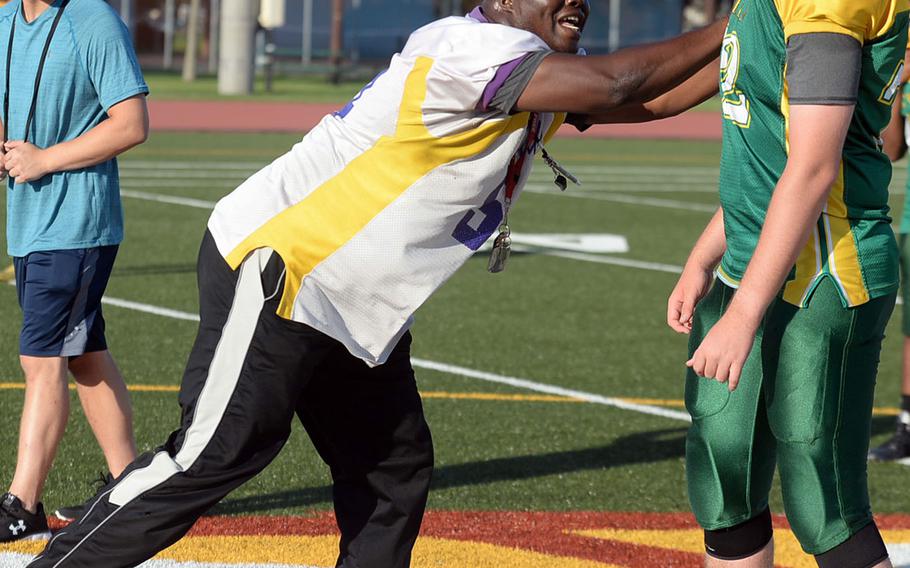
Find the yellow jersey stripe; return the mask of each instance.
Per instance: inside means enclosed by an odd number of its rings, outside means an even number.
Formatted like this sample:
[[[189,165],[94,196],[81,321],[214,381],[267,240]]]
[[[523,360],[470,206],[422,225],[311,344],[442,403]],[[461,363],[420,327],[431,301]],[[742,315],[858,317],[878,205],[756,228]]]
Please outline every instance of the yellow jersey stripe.
[[[732,277],[725,271],[721,265],[718,265],[716,269],[716,276],[725,284],[730,287],[734,288],[738,288],[740,284],[740,281]]]
[[[238,245],[225,259],[235,270],[252,250],[269,246],[280,255],[286,266],[285,288],[277,314],[291,320],[295,302],[304,278],[319,264],[349,241],[373,219],[417,181],[439,166],[480,154],[501,136],[525,127],[529,118],[529,113],[520,113],[506,120],[489,122],[476,129],[445,137],[435,138],[424,125],[422,106],[426,96],[427,77],[433,65],[432,58],[419,57],[406,81],[395,136],[383,136],[374,146],[350,162],[344,170],[309,194],[305,199],[275,216]]]
[[[828,266],[830,272],[837,282],[850,306],[860,305],[870,300],[862,275],[857,244],[849,220],[844,196],[845,188],[843,163],[841,163],[837,179],[830,193],[824,218],[828,239]]]
[[[565,121],[566,117],[566,113],[558,113],[554,115],[553,121],[551,125],[546,133],[542,139],[544,144],[548,143],[554,137],[558,130],[562,125]]]
[[[814,226],[806,245],[800,253],[796,265],[795,278],[785,284],[783,295],[784,301],[800,307],[804,307],[807,299],[808,292],[821,272],[821,260],[820,237],[818,227]]]

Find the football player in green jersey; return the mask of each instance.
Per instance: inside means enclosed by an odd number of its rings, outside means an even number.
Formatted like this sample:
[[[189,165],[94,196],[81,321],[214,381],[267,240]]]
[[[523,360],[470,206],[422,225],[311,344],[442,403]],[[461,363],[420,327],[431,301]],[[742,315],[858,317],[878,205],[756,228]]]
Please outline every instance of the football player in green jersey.
[[[668,303],[668,325],[691,336],[685,399],[693,421],[687,437],[687,475],[691,506],[705,532],[706,566],[773,566],[773,543],[768,498],[775,466],[779,467],[785,511],[800,545],[823,567],[860,568],[891,565],[870,510],[866,474],[873,392],[884,328],[893,309],[898,285],[898,254],[887,208],[890,163],[878,145],[898,88],[907,36],[908,1],[904,0],[738,0],[730,18],[721,55],[724,135],[720,174],[721,206],[695,245]]]
[[[907,189],[899,232],[901,276],[904,284],[901,289],[903,304],[902,316],[903,348],[901,404],[894,434],[888,441],[870,451],[869,455],[870,459],[881,461],[890,461],[910,458],[910,285],[906,284],[910,276],[910,240],[906,237],[910,230],[910,188]],[[910,77],[910,70],[906,65],[901,80],[901,94],[894,101],[891,122],[883,134],[884,150],[892,161],[897,161],[906,154],[907,146],[905,131],[905,117],[910,111],[910,94],[904,86]],[[906,62],[910,53],[909,49],[904,58]]]

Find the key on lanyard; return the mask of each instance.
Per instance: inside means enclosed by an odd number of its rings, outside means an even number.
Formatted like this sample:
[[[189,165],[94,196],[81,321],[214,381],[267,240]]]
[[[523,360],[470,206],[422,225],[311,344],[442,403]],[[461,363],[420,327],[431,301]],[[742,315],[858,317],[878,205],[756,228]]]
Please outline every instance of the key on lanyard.
[[[556,177],[554,182],[561,191],[565,191],[567,188],[567,178],[576,185],[580,186],[581,182],[573,175],[549,155],[546,149],[542,149],[542,157],[547,164],[551,169]]]
[[[510,256],[511,250],[511,243],[510,230],[506,219],[499,228],[499,235],[495,238],[488,265],[488,271],[492,273],[498,273],[503,271]]]

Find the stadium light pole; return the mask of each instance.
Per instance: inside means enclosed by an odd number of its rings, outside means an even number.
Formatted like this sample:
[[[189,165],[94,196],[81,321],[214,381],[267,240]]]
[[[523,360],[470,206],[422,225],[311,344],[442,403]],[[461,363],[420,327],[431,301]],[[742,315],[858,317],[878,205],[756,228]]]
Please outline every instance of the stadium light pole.
[[[164,14],[164,42],[163,67],[168,70],[172,68],[173,62],[173,51],[176,11],[175,0],[166,0]]]
[[[252,93],[254,70],[255,34],[260,2],[247,0],[223,0],[221,8],[221,28],[219,54],[218,83],[218,93],[225,95],[240,95]]]
[[[342,56],[344,0],[332,0],[332,20],[330,50],[331,54],[331,64],[332,70],[330,76],[330,81],[334,84],[340,83],[341,71],[341,62]]]
[[[309,65],[312,61],[312,52],[313,12],[313,0],[303,0],[302,47],[302,56],[301,61],[304,66]]]
[[[120,0],[120,12],[121,18],[129,31],[130,36],[135,44],[134,33],[133,1],[134,0]]]
[[[621,47],[621,6],[622,0],[609,0],[609,20],[608,43],[608,48],[609,52],[613,52],[617,50]]]
[[[191,0],[189,16],[187,26],[187,40],[183,63],[182,75],[182,79],[187,82],[191,82],[195,80],[197,75],[197,55],[198,51],[199,35],[198,31],[201,7],[201,0]]]
[[[220,27],[220,0],[210,0],[209,11],[209,28],[208,51],[208,72],[213,73],[217,72],[218,62]]]

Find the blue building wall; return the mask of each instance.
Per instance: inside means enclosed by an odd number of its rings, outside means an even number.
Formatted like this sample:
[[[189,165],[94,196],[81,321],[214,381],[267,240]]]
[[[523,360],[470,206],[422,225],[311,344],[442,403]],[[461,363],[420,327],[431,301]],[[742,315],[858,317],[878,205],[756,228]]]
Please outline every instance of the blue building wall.
[[[433,0],[347,0],[344,24],[344,49],[347,57],[357,60],[385,60],[402,48],[410,32],[436,18]],[[620,45],[624,46],[666,38],[680,33],[682,19],[682,0],[621,0]],[[592,53],[602,53],[609,50],[609,0],[592,0],[591,16],[586,28],[582,45]],[[287,25],[275,31],[273,38],[282,53],[299,53],[302,49],[302,35],[303,3],[299,0],[289,0],[287,4]],[[328,53],[330,35],[331,0],[314,0],[313,52],[317,57]]]

